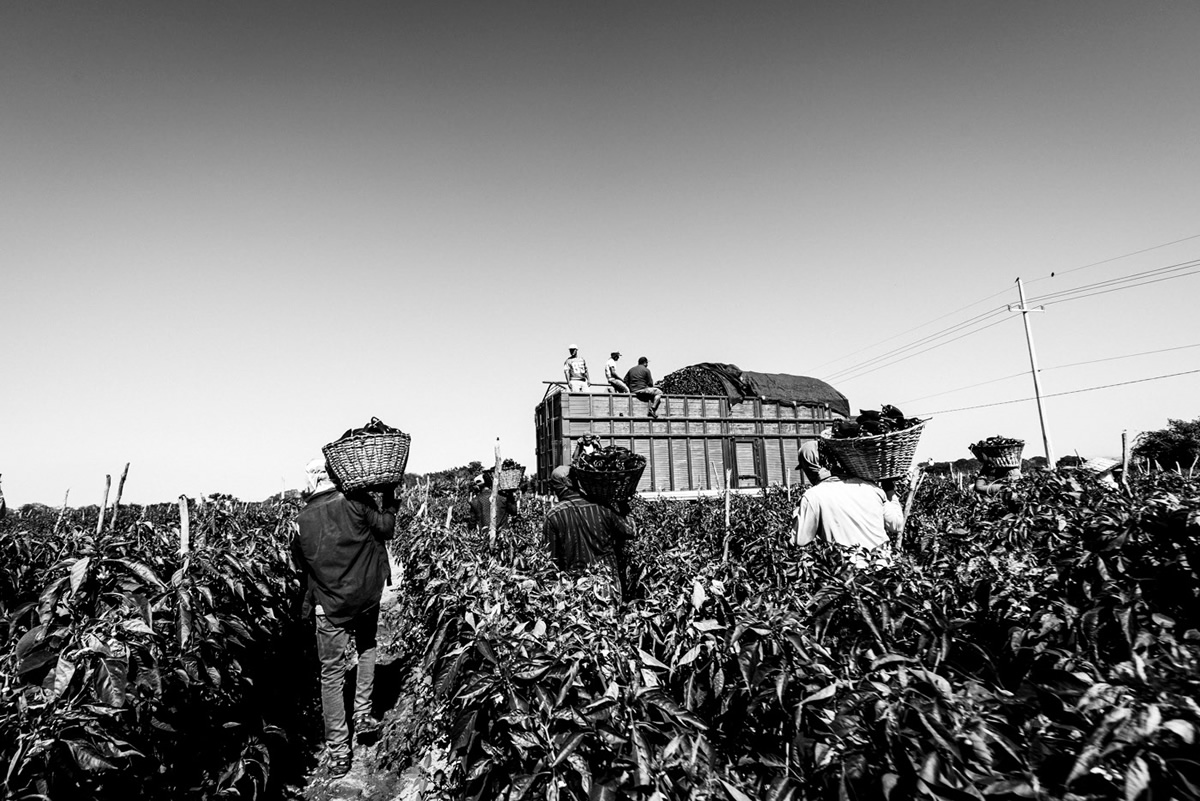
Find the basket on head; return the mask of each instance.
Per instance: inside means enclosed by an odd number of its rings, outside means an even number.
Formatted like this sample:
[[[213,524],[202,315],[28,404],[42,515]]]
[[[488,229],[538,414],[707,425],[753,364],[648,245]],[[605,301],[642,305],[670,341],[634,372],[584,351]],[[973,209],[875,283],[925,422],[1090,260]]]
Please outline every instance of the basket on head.
[[[393,485],[402,483],[407,461],[411,437],[401,431],[387,427],[374,417],[368,426],[348,433],[338,440],[322,448],[334,480],[343,491],[357,490],[386,485]]]
[[[518,489],[523,479],[525,468],[521,466],[500,469],[497,484],[499,490],[505,490]]]
[[[879,435],[834,440],[827,431],[822,433],[822,444],[850,474],[858,478],[875,482],[885,479],[895,478],[907,474],[913,461],[920,436],[927,421],[923,421],[909,428]]]
[[[994,445],[975,444],[969,447],[973,455],[981,462],[994,467],[1007,468],[1013,468],[1020,467],[1022,463],[1022,452],[1025,444],[1023,440],[1013,440],[1006,444]]]
[[[634,495],[646,465],[643,457],[637,467],[619,471],[596,471],[572,465],[571,472],[583,493],[591,500],[600,503],[607,503],[627,500]]]

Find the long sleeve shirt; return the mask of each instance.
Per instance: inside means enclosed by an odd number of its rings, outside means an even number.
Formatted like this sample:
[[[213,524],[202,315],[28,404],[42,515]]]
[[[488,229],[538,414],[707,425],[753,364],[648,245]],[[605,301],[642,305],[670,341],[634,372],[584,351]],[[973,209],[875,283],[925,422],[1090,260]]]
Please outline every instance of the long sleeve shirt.
[[[484,529],[490,528],[491,512],[491,491],[486,489],[472,497],[469,503],[472,525]],[[498,494],[497,503],[496,528],[499,530],[505,526],[510,515],[516,514],[518,510],[517,503],[513,493],[506,491],[502,491]]]
[[[390,568],[385,543],[394,534],[396,519],[394,511],[378,511],[369,497],[349,496],[335,490],[314,495],[297,517],[298,534],[294,544],[294,553],[305,572],[311,591],[329,621],[338,625],[347,623],[359,613],[379,603],[383,589],[390,578]]]
[[[544,543],[551,557],[560,570],[569,571],[581,570],[592,564],[614,557],[618,548],[629,538],[630,532],[624,520],[611,508],[587,500],[577,493],[571,491],[547,514],[543,529]]]
[[[849,547],[857,546],[873,549],[888,543],[888,534],[897,535],[904,526],[904,512],[897,501],[889,500],[883,490],[871,482],[855,478],[841,478],[834,476],[805,491],[796,513],[797,524],[793,542],[798,545],[806,545],[818,536],[836,544]]]

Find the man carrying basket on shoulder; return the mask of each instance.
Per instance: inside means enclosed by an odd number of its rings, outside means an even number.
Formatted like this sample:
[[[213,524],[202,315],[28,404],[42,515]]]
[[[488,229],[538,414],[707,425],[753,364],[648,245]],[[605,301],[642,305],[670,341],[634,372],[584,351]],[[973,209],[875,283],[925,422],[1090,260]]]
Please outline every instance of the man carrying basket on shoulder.
[[[806,440],[801,447],[798,465],[813,486],[805,491],[795,512],[796,526],[791,542],[797,546],[806,546],[818,537],[844,547],[859,547],[878,552],[881,557],[889,553],[889,535],[898,535],[904,527],[904,513],[892,489],[892,482],[884,481],[884,488],[864,479],[834,475],[820,464],[818,444],[815,440]]]
[[[392,486],[382,490],[382,511],[367,492],[344,493],[333,483],[324,457],[311,461],[305,470],[310,496],[295,520],[298,531],[293,541],[293,556],[303,572],[302,582],[306,585],[304,615],[315,603],[317,648],[321,667],[321,697],[331,776],[342,776],[351,769],[351,749],[343,693],[347,668],[345,652],[352,639],[358,656],[357,677],[353,706],[353,722],[356,735],[361,738],[378,733],[379,723],[370,715],[376,655],[376,635],[383,589],[390,581],[390,567],[385,542],[393,537],[398,506]]]

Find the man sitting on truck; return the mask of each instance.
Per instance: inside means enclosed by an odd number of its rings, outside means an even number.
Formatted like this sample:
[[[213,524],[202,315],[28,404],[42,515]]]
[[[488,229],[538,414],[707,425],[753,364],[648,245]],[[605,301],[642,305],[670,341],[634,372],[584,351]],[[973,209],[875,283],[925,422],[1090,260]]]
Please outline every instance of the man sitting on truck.
[[[640,400],[647,402],[648,406],[648,417],[657,419],[657,413],[662,397],[662,390],[654,385],[653,379],[648,367],[648,358],[643,356],[638,359],[638,364],[630,369],[626,374],[624,381],[630,391]]]
[[[612,508],[588,500],[577,490],[568,465],[554,468],[550,481],[551,488],[559,501],[546,516],[543,529],[544,544],[557,567],[562,571],[576,574],[591,569],[603,575],[611,586],[614,603],[623,599],[623,573],[620,562],[625,542],[630,538],[630,531],[624,519]]]
[[[605,378],[615,392],[625,394],[629,394],[631,389],[622,381],[617,372],[617,362],[621,356],[621,352],[612,352],[609,359],[605,365]]]
[[[812,485],[803,495],[795,513],[796,529],[791,541],[795,546],[806,546],[819,536],[829,542],[846,547],[860,547],[886,554],[890,535],[897,535],[904,527],[904,513],[888,481],[886,490],[867,480],[833,474],[821,466],[818,445],[815,440],[807,440],[801,446],[798,466]]]

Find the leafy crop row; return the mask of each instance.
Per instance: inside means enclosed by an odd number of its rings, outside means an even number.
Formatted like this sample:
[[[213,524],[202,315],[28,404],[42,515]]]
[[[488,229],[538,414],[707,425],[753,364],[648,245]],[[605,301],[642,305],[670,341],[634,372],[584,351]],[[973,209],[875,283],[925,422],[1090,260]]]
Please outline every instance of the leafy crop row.
[[[398,627],[424,659],[420,728],[390,732],[383,745],[398,764],[439,749],[449,758],[440,786],[452,798],[821,799],[1122,799],[1200,797],[1200,762],[1195,757],[1200,711],[1200,491],[1180,476],[1156,475],[1121,493],[1078,479],[1039,473],[995,501],[979,500],[946,482],[924,482],[897,558],[873,561],[829,547],[790,548],[785,534],[794,500],[781,491],[733,502],[731,552],[724,558],[724,508],[715,502],[634,504],[639,531],[631,550],[632,598],[614,610],[589,577],[558,577],[541,551],[539,515],[518,522],[498,552],[467,532],[417,522],[403,543],[407,568]]]

